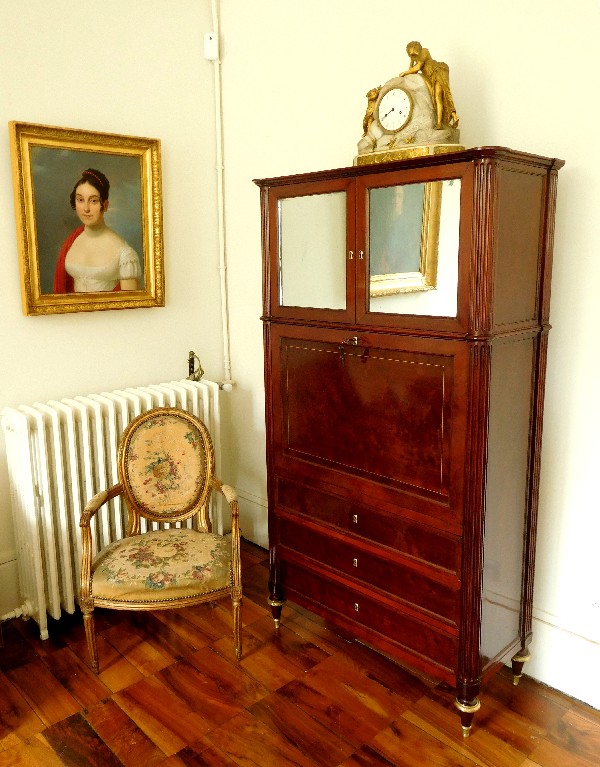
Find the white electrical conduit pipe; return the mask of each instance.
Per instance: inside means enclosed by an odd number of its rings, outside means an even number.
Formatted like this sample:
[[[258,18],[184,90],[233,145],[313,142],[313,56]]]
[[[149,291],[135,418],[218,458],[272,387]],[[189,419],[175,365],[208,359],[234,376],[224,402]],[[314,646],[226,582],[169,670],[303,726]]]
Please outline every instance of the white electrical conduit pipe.
[[[233,384],[231,377],[231,367],[229,321],[228,303],[225,228],[224,183],[223,137],[222,100],[221,102],[222,86],[220,52],[220,30],[218,0],[211,1],[213,28],[217,45],[217,57],[212,61],[214,70],[214,88],[215,110],[217,193],[219,265],[220,279],[222,326],[223,332],[224,380],[221,385],[223,389],[230,390]]]

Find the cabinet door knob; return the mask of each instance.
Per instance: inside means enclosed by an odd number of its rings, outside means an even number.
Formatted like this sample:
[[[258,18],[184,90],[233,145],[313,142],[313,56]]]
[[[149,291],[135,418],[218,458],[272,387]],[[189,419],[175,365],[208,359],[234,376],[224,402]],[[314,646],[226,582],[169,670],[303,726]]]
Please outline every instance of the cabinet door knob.
[[[357,613],[359,610],[359,605],[358,603],[354,603],[354,609]]]
[[[357,524],[358,522],[358,516],[357,514],[353,514],[352,519],[352,523]]]
[[[348,258],[349,260],[353,260],[354,256],[354,252],[350,250],[348,254]]]
[[[358,560],[357,558],[353,558],[353,566],[357,568],[358,566]]]
[[[359,252],[359,260],[363,260],[364,258],[364,253],[361,249]]]

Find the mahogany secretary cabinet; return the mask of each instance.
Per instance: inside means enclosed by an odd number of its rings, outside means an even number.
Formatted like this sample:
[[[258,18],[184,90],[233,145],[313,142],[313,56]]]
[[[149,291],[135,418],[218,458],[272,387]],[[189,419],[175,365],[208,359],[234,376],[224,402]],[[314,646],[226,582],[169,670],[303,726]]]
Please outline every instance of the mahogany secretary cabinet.
[[[320,615],[346,634],[454,686],[464,734],[469,734],[483,679],[511,658],[516,683],[528,654],[532,622],[532,595],[557,172],[564,162],[498,147],[484,147],[447,154],[256,181],[261,191],[264,262],[264,331],[270,550],[270,604],[277,627],[287,598]]]

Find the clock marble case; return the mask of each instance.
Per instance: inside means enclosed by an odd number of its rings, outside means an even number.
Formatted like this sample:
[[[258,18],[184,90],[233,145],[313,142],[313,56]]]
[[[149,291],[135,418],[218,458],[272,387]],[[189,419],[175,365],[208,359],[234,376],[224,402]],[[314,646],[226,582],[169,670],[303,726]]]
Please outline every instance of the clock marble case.
[[[354,164],[364,164],[389,160],[408,155],[429,154],[438,153],[431,147],[441,147],[444,152],[460,149],[460,129],[449,126],[441,130],[436,130],[436,116],[430,93],[425,80],[420,74],[411,74],[389,80],[380,90],[375,106],[372,120],[365,135],[358,141],[358,155]],[[393,103],[387,106],[388,102],[399,98],[397,94],[404,92],[406,96],[403,103],[410,102],[412,106],[408,118],[397,125],[394,121],[397,112],[389,112]]]

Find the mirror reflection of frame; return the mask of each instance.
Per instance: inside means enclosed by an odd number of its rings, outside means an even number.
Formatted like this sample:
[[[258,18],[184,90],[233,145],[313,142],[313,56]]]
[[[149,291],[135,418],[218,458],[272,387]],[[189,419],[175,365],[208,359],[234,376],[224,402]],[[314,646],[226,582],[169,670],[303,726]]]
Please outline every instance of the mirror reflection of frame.
[[[369,234],[370,296],[375,297],[410,292],[433,290],[437,285],[438,247],[439,240],[442,182],[436,181],[379,188],[369,190]]]
[[[164,306],[164,287],[160,150],[160,140],[16,122],[10,122],[10,132],[23,306],[25,315],[42,315],[99,310]],[[125,280],[112,287],[101,287],[95,292],[78,291],[65,279],[59,281],[61,258],[84,229],[70,197],[84,169],[97,169],[109,179],[110,189],[106,211],[107,227],[116,233],[123,246],[122,253],[133,253],[139,264],[136,287],[124,287]]]

